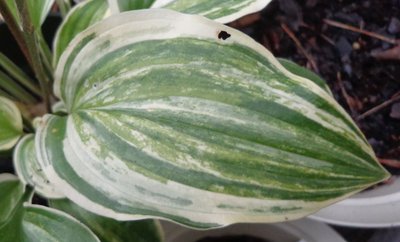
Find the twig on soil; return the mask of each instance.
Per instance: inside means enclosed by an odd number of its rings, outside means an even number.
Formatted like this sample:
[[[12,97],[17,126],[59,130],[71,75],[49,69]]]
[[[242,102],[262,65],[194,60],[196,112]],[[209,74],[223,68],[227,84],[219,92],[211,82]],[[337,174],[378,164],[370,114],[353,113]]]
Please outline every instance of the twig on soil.
[[[397,101],[400,100],[400,91],[396,93],[390,98],[390,99],[376,106],[369,110],[358,116],[356,120],[358,121],[363,119],[379,111]]]
[[[390,49],[381,51],[372,51],[370,55],[379,60],[400,60],[400,44]]]
[[[319,35],[326,41],[333,46],[335,46],[335,42],[331,39],[325,35],[323,34]]]
[[[340,72],[337,72],[337,78],[340,89],[342,94],[345,99],[347,104],[351,111],[352,115],[356,114],[360,108],[360,106],[359,101],[349,95],[346,90],[343,83]]]
[[[399,160],[389,159],[382,159],[380,158],[378,159],[381,164],[394,168],[399,168],[400,170],[400,162]]]
[[[355,32],[372,37],[389,43],[394,44],[399,44],[400,42],[400,40],[395,39],[391,38],[372,32],[358,28],[345,24],[335,21],[328,19],[324,19],[323,21],[328,25],[344,29]]]
[[[315,72],[319,73],[319,70],[315,61],[311,54],[308,53],[304,48],[293,32],[285,23],[281,23],[281,26],[285,33],[291,38],[298,48],[302,54],[306,57],[310,64],[312,68]]]

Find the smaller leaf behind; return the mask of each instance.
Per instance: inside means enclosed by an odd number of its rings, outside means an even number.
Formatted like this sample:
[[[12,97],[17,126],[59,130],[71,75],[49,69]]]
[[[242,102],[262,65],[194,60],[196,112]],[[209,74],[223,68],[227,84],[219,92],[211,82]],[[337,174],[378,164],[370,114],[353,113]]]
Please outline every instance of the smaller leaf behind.
[[[53,61],[53,65],[56,66],[61,55],[71,41],[75,36],[89,27],[94,24],[106,17],[108,6],[106,0],[87,0],[89,1],[84,1],[76,5],[69,13],[58,30],[56,34],[55,39],[53,44],[54,52]]]
[[[9,174],[1,174],[0,177],[0,228],[2,228],[10,219],[17,209],[19,201],[22,199],[24,192],[24,187],[22,183],[20,183],[17,177],[13,175]]]
[[[36,29],[39,29],[43,23],[49,12],[54,2],[54,0],[31,0],[27,1],[30,14],[31,20]]]
[[[23,132],[23,128],[22,117],[19,110],[15,104],[10,100],[4,97],[0,96],[0,151],[8,150],[14,146],[17,142]]]
[[[158,222],[155,220],[127,221],[119,221],[94,214],[80,207],[67,199],[58,199],[56,200],[50,200],[50,206],[63,211],[71,215],[88,226],[103,242],[159,242],[163,241],[161,228]]]
[[[28,204],[32,197],[33,191],[30,187],[26,187],[20,182],[16,176],[9,174],[0,174],[0,242],[35,242],[39,241],[44,242],[50,241],[65,242],[99,242],[98,238],[85,226],[69,215],[57,210],[41,206]]]
[[[228,23],[246,15],[257,12],[261,10],[271,2],[271,0],[231,0],[227,1],[195,0],[190,1],[184,0],[156,0],[151,7],[154,8],[165,8],[177,11],[184,13],[200,15],[204,16],[222,23]]]
[[[34,134],[30,134],[23,137],[17,145],[14,152],[13,157],[14,166],[17,174],[23,183],[31,185],[39,195],[43,196],[47,198],[63,198],[64,196],[58,192],[56,188],[49,182],[43,171],[43,169],[37,159],[36,154],[34,143]]]

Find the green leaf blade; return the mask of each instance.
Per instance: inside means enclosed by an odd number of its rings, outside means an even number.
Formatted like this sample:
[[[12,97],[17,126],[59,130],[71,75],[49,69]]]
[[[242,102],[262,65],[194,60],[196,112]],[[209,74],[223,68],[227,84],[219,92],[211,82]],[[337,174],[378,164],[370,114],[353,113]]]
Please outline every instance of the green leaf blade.
[[[51,207],[56,208],[73,216],[80,221],[84,223],[104,242],[158,242],[162,241],[161,228],[158,222],[154,220],[132,221],[118,221],[91,213],[68,200],[64,199],[59,199],[57,200],[51,200],[50,203]]]
[[[19,202],[23,196],[24,192],[24,185],[19,182],[18,178],[10,174],[1,174],[0,177],[0,228],[10,220],[10,218],[17,208]]]
[[[30,1],[27,1],[27,4],[30,15],[31,20],[36,29],[40,29],[41,26],[45,20],[51,8],[54,3],[54,0],[34,0]]]
[[[22,242],[51,241],[68,242],[72,241],[83,242],[99,242],[98,238],[84,225],[69,215],[51,208],[35,205],[29,205],[33,193],[31,188],[25,188],[23,183],[19,181],[17,177],[9,174],[0,174],[0,242],[7,242],[15,241]]]
[[[72,241],[81,242],[98,242],[100,241],[87,227],[71,216],[57,210],[41,206],[33,205],[26,205],[24,208],[23,229],[24,233],[23,240],[24,242],[43,241],[53,241],[68,242]]]
[[[166,10],[150,10],[125,13],[111,17],[89,29],[73,40],[61,58],[56,73],[55,91],[65,104],[69,113],[68,117],[47,116],[36,140],[38,152],[45,164],[46,175],[72,200],[92,212],[122,220],[137,219],[145,217],[162,217],[190,226],[201,228],[219,227],[238,222],[273,222],[299,218],[361,190],[385,178],[387,174],[377,162],[373,152],[358,128],[322,85],[286,70],[267,50],[240,32],[204,18],[181,14]],[[229,34],[228,38],[220,38],[221,30]]]
[[[17,142],[23,132],[23,128],[22,117],[19,110],[15,104],[10,100],[4,97],[0,96],[0,151],[9,149],[13,147]]]

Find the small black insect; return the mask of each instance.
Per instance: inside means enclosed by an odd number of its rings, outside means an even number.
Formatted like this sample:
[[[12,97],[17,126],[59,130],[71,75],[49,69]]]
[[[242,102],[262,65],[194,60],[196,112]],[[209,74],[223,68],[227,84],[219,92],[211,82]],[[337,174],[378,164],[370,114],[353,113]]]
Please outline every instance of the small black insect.
[[[231,35],[225,31],[220,31],[218,34],[218,38],[224,40],[229,39],[227,38],[231,37]]]

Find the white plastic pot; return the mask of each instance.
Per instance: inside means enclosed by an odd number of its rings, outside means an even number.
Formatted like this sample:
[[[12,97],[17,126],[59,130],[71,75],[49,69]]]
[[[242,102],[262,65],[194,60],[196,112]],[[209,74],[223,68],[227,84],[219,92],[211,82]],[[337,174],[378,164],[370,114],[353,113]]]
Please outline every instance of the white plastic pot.
[[[223,228],[211,230],[201,231],[189,229],[169,222],[162,221],[161,223],[165,232],[165,242],[195,242],[203,238],[209,237],[234,236],[246,235],[274,242],[299,242],[297,241],[306,242],[346,242],[341,236],[328,226],[322,223],[306,219],[299,220],[290,222],[273,224],[236,224]]]
[[[400,178],[395,178],[392,184],[386,184],[371,190],[365,191],[331,206],[321,210],[317,213],[309,217],[310,218],[328,223],[345,226],[371,228],[378,228],[400,226]]]

